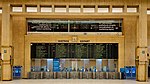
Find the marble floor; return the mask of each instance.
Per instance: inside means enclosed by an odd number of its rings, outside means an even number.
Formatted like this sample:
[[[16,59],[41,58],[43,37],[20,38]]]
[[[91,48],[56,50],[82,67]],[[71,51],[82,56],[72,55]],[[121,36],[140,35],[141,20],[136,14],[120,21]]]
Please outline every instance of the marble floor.
[[[21,80],[6,81],[0,81],[0,84],[150,84],[150,80],[149,78],[149,82],[138,82],[134,80],[110,80],[100,79],[102,80],[94,79],[33,79],[35,80],[31,79],[19,79]]]

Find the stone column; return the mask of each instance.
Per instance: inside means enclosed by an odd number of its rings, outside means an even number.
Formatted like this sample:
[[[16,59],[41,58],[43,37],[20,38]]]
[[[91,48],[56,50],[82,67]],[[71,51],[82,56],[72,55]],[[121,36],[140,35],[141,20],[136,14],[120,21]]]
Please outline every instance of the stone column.
[[[12,30],[10,26],[10,5],[5,2],[3,2],[2,7],[2,13],[3,11],[2,16],[2,34],[0,35],[2,35],[1,39],[2,37],[1,42],[1,48],[2,62],[2,80],[12,80],[12,62],[11,64],[12,60],[11,62],[12,54],[12,46],[11,48],[12,44]]]
[[[137,25],[138,23],[137,32],[137,42],[136,57],[136,61],[137,75],[136,77],[137,81],[148,81],[148,65],[147,50],[147,0],[141,0],[141,2],[139,6],[139,19]]]

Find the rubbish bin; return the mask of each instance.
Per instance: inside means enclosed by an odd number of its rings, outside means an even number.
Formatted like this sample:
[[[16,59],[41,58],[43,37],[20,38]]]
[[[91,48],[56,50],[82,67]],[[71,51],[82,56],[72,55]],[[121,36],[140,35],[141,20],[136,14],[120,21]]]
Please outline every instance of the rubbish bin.
[[[21,78],[22,66],[13,66],[13,78],[16,79],[20,79]]]
[[[132,66],[131,70],[132,74],[132,78],[136,78],[136,67],[134,66]]]
[[[126,77],[128,79],[135,79],[136,77],[136,67],[134,66],[127,66],[125,67]]]
[[[131,66],[126,66],[125,69],[126,78],[131,78],[132,77],[131,72],[132,74]]]
[[[120,79],[125,79],[126,78],[125,69],[126,68],[120,68]]]

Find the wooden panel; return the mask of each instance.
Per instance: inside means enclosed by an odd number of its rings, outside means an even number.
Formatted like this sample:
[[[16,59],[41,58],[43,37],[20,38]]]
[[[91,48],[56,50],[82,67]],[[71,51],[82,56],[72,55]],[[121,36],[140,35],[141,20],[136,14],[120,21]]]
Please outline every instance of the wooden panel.
[[[139,66],[138,67],[138,79],[136,80],[140,81],[143,81],[143,83],[146,78],[145,73],[145,71],[146,67],[145,62],[143,63]]]
[[[1,46],[1,33],[2,29],[1,31],[2,27],[2,15],[0,13],[0,46]],[[1,51],[1,47],[0,47],[0,51]]]
[[[2,80],[12,80],[12,74],[10,74],[12,71],[10,63],[8,64],[3,64],[2,67]]]
[[[2,34],[1,41],[2,39],[1,45],[4,46],[10,46],[11,44],[11,38],[10,40],[11,35],[10,22],[9,8],[9,5],[7,4],[3,4],[3,8],[2,21],[3,19],[2,24],[2,29],[1,36]]]
[[[2,7],[2,1],[0,1],[0,7]]]
[[[130,16],[126,16],[128,17],[124,18],[124,28],[125,42],[125,65],[128,66],[135,66],[135,62],[134,59],[135,61],[135,56],[136,42],[136,35],[137,21],[137,17],[131,16],[133,17]]]
[[[149,25],[150,21],[150,16],[149,14],[147,20],[148,20],[147,24],[148,22],[148,31],[147,29],[148,41],[147,39],[148,43],[148,52],[150,55],[150,23]]]
[[[13,33],[12,31],[13,37],[13,41],[12,42],[14,50],[14,64],[15,66],[20,65],[18,66],[23,66],[24,60],[23,62],[24,58],[24,36],[26,32],[26,25],[25,27],[26,19],[25,21],[24,17],[18,16],[13,16],[12,19],[12,23]]]
[[[147,4],[148,8],[150,8],[150,4],[149,6],[150,2],[150,0],[146,0],[148,1]]]
[[[116,4],[118,4],[119,5],[127,3],[130,4],[138,4],[140,0],[93,0],[95,1],[91,0],[31,0],[33,1],[29,0],[20,0],[22,1],[14,0],[7,0],[8,2],[15,3],[27,3],[31,4],[31,2],[34,2],[34,4],[39,3],[48,3],[46,2],[53,3],[58,3],[56,4],[62,3],[60,4],[66,3],[64,4],[69,3],[67,4],[72,3],[78,3],[81,4],[79,3],[86,4],[98,4],[96,3],[103,4],[113,4],[111,5]]]

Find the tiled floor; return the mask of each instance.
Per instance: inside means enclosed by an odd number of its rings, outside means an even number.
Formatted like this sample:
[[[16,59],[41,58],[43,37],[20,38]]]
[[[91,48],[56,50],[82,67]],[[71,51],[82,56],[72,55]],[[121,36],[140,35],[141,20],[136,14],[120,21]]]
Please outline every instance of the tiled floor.
[[[150,84],[150,80],[149,78],[149,82],[138,82],[134,80],[108,80],[100,79],[102,80],[94,79],[34,79],[36,80],[29,79],[22,79],[20,80],[6,81],[0,81],[0,84]]]

